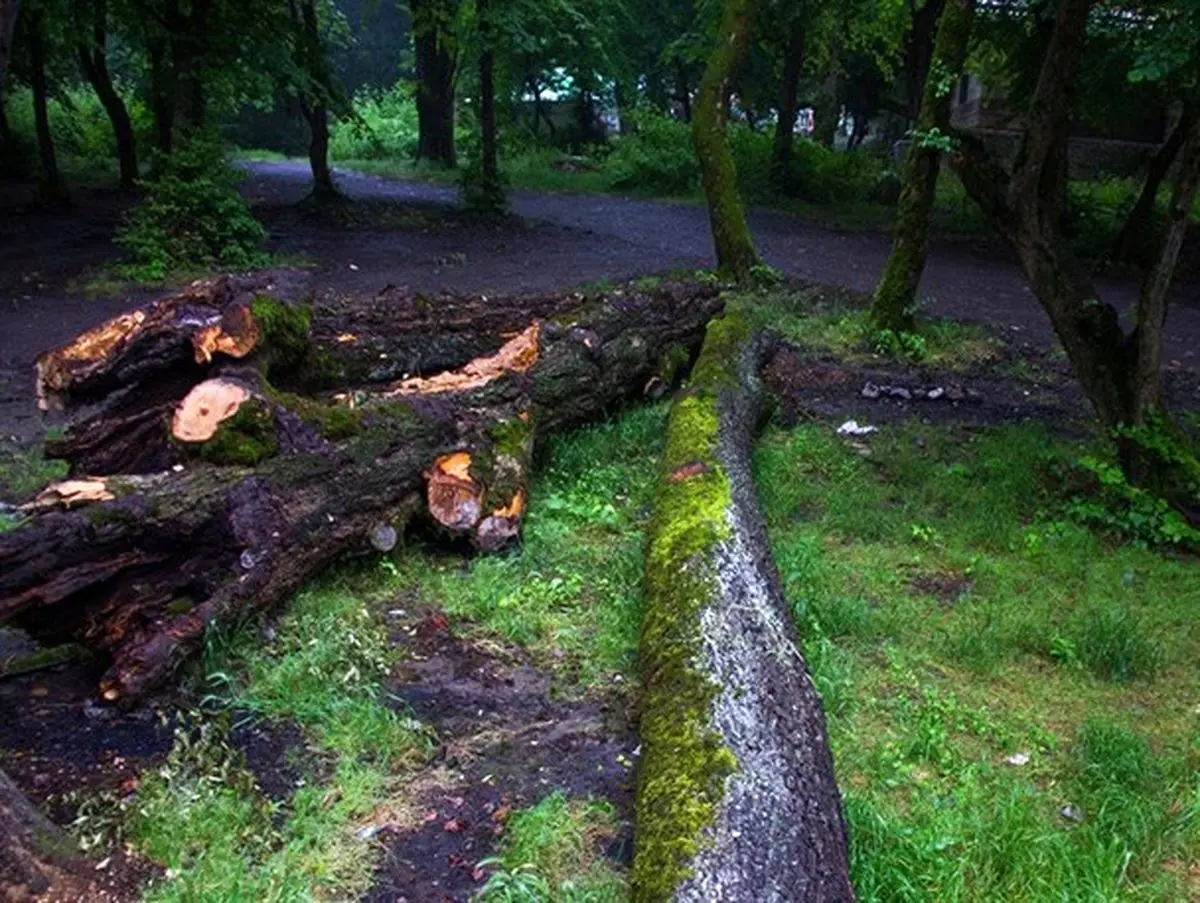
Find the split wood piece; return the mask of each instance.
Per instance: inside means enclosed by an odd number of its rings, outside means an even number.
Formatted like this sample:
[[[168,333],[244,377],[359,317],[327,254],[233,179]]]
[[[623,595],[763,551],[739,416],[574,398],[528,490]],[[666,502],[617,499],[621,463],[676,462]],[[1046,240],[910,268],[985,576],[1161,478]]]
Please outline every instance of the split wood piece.
[[[673,405],[668,425],[663,474],[651,526],[646,566],[645,611],[640,648],[644,692],[633,870],[633,900],[643,903],[670,901],[779,900],[825,903],[855,899],[848,874],[846,833],[820,699],[810,680],[770,551],[748,464],[750,445],[761,414],[759,371],[773,343],[732,316],[712,322],[688,390]]]
[[[76,844],[31,804],[7,775],[0,770],[0,899],[14,903],[54,900],[116,900],[113,894],[97,886],[94,867],[78,855]]]
[[[109,701],[132,702],[168,678],[179,661],[199,647],[205,628],[215,619],[232,624],[279,603],[335,560],[353,552],[393,545],[410,519],[430,514],[445,530],[489,551],[517,538],[528,495],[528,470],[535,437],[598,418],[645,394],[646,386],[682,370],[702,340],[704,325],[722,306],[717,296],[658,298],[640,293],[596,301],[558,321],[536,324],[537,346],[488,379],[437,391],[416,387],[349,393],[340,406],[274,391],[254,373],[223,371],[219,379],[236,382],[247,395],[232,415],[215,403],[242,395],[229,389],[196,391],[179,420],[195,430],[201,398],[222,416],[209,440],[174,443],[188,452],[181,469],[154,474],[117,474],[87,481],[98,501],[84,504],[77,492],[52,489],[18,529],[0,535],[0,622],[12,621],[42,642],[75,641],[112,658],[100,688]],[[472,517],[463,515],[455,498],[447,508],[440,508],[447,477],[458,481],[454,490],[474,499]],[[173,412],[161,425],[165,433],[176,420]]]

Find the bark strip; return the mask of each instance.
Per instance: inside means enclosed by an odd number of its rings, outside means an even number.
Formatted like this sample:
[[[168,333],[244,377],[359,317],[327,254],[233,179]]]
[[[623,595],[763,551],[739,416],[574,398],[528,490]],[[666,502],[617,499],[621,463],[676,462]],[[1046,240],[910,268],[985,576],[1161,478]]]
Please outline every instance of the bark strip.
[[[663,471],[648,547],[644,619],[640,650],[644,691],[633,876],[635,901],[848,901],[854,897],[848,874],[846,834],[820,700],[809,678],[769,549],[749,469],[749,447],[761,414],[759,369],[772,344],[735,316],[712,322],[688,390],[674,403],[669,421]]]

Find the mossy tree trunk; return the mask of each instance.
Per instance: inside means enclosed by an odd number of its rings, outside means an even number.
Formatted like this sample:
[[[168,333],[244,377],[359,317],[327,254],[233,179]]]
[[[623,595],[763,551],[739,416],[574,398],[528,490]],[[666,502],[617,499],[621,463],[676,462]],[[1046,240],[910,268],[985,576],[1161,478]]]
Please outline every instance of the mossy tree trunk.
[[[968,49],[974,11],[974,0],[947,0],[941,14],[932,58],[923,88],[921,104],[914,133],[904,163],[903,180],[890,254],[873,298],[871,317],[875,328],[900,332],[915,332],[917,294],[927,258],[929,233],[942,154],[949,148],[949,132],[953,92],[960,78]]]
[[[328,52],[320,30],[316,0],[302,0],[298,11],[293,0],[291,6],[293,17],[299,19],[302,37],[301,44],[302,63],[313,83],[308,96],[301,96],[300,103],[302,113],[309,127],[310,136],[308,153],[314,184],[312,196],[317,201],[335,200],[340,197],[334,182],[329,162],[329,114],[327,97],[334,91],[328,60]]]
[[[413,518],[489,552],[517,539],[528,494],[527,479],[534,438],[602,415],[631,399],[659,392],[668,365],[699,347],[705,322],[722,307],[714,288],[668,283],[648,293],[630,289],[588,299],[568,295],[545,320],[529,312],[547,306],[543,299],[482,299],[456,309],[480,314],[480,336],[494,336],[488,351],[451,370],[424,369],[392,383],[350,382],[337,375],[351,359],[328,356],[314,336],[334,334],[330,345],[362,347],[375,360],[378,348],[404,347],[405,336],[349,333],[344,309],[330,321],[315,322],[302,310],[253,293],[252,280],[214,280],[104,324],[39,360],[39,389],[44,405],[59,403],[83,416],[54,449],[72,463],[72,478],[50,488],[24,508],[28,520],[0,537],[0,622],[11,620],[46,641],[75,640],[112,658],[100,690],[109,701],[133,701],[167,678],[215,619],[235,621],[281,601],[337,558],[360,549],[390,549]],[[473,346],[414,329],[407,338],[444,359]],[[339,388],[335,393],[307,390],[318,370]],[[450,314],[444,329],[462,335],[472,326]],[[356,323],[364,325],[383,313],[369,308]]]
[[[1130,481],[1159,491],[1194,522],[1200,522],[1200,464],[1180,445],[1167,455],[1129,435],[1127,429],[1170,419],[1161,409],[1161,347],[1169,290],[1200,179],[1200,123],[1194,123],[1181,149],[1167,228],[1141,290],[1134,330],[1125,332],[1118,310],[1102,301],[1087,270],[1062,234],[1063,182],[1070,102],[1086,35],[1086,22],[1096,0],[1062,0],[1056,11],[1020,149],[1011,173],[996,164],[979,141],[966,135],[957,136],[952,162],[966,189],[1004,239],[1014,248],[1027,279],[1050,319],[1084,391],[1103,425],[1114,432],[1124,431],[1117,441],[1123,468]]]
[[[771,554],[749,467],[750,444],[762,415],[759,371],[773,343],[733,315],[712,322],[686,391],[672,405],[646,560],[645,609],[639,653],[643,688],[632,897],[638,903],[781,900],[828,903],[855,899],[848,872],[847,837],[821,703],[806,669],[793,622]]]
[[[81,40],[77,48],[81,69],[100,101],[110,121],[116,141],[121,185],[126,188],[133,187],[139,176],[135,135],[128,111],[112,80],[108,67],[107,0],[76,0],[75,8],[77,24],[81,34],[90,34],[90,40]]]
[[[717,42],[711,53],[697,93],[692,125],[693,142],[707,199],[718,269],[741,281],[747,279],[758,260],[747,224],[738,186],[736,167],[726,139],[726,107],[733,77],[749,45],[758,0],[725,0]]]

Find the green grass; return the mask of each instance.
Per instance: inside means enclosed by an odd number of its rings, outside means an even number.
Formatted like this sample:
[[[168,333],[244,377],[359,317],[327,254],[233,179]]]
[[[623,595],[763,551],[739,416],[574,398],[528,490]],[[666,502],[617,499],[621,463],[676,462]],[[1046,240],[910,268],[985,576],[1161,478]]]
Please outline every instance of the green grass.
[[[812,285],[773,287],[744,293],[734,298],[732,304],[750,313],[755,320],[797,346],[858,365],[869,364],[885,358],[894,358],[946,369],[970,369],[995,363],[1003,357],[1002,345],[980,326],[946,318],[920,317],[916,335],[888,336],[876,332],[869,321],[866,298],[842,289]]]
[[[785,587],[801,625],[806,656],[823,697],[852,836],[854,879],[862,901],[1188,899],[1187,865],[1200,854],[1200,732],[1193,701],[1200,697],[1200,632],[1196,631],[1196,561],[1109,542],[1059,517],[1062,500],[1054,481],[1056,465],[1079,450],[1058,445],[1038,426],[971,432],[912,425],[886,429],[872,441],[872,458],[860,458],[823,427],[768,431],[755,456],[757,477]],[[1030,756],[1025,766],[1005,761],[1018,752]]]
[[[659,465],[666,410],[662,405],[635,410],[619,420],[552,441],[536,472],[521,553],[474,559],[464,567],[456,561],[406,557],[399,564],[398,583],[413,589],[420,600],[475,623],[485,632],[528,648],[539,661],[579,688],[611,685],[615,677],[632,677],[640,618],[644,531]]]
[[[559,791],[545,798],[533,807],[512,815],[505,825],[505,833],[498,855],[488,863],[497,868],[476,899],[481,903],[615,903],[629,899],[624,878],[603,855],[603,847],[617,835],[616,817],[611,807],[602,802],[569,800]]]
[[[63,479],[67,473],[67,466],[65,462],[44,457],[41,443],[37,443],[26,447],[0,447],[0,501],[14,501],[26,499],[54,481]],[[0,521],[0,530],[3,530],[4,521]]]
[[[251,627],[211,639],[199,677],[210,692],[203,716],[177,730],[175,746],[167,763],[144,780],[123,828],[134,848],[168,869],[167,878],[146,894],[151,901],[278,901],[352,898],[369,886],[376,848],[354,835],[376,810],[402,807],[405,784],[432,748],[426,729],[386,699],[381,683],[393,665],[394,651],[377,616],[382,582],[377,569],[332,576],[298,595],[267,642]],[[228,737],[229,723],[250,713],[266,720],[287,721],[302,727],[307,748],[296,753],[304,777],[285,810],[263,796]]]

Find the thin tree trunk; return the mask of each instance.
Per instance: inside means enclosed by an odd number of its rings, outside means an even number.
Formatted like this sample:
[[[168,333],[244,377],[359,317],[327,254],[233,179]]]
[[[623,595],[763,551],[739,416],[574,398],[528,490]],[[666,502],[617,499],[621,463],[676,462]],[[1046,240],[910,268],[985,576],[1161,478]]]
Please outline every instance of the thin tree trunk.
[[[873,299],[871,317],[875,328],[904,332],[915,331],[917,293],[927,257],[928,241],[944,139],[948,137],[953,93],[966,58],[974,11],[974,0],[948,0],[943,9],[928,77],[923,87],[923,95],[914,136],[905,159],[903,181],[890,255]]]
[[[697,93],[692,132],[694,145],[708,204],[718,268],[740,280],[746,280],[758,260],[747,225],[738,186],[736,168],[727,142],[725,108],[733,76],[748,47],[758,0],[726,0],[716,46],[712,51]]]
[[[104,108],[112,126],[117,147],[121,186],[128,188],[134,185],[139,175],[135,137],[130,117],[124,102],[115,88],[107,66],[107,0],[91,0],[91,42],[79,42],[78,51],[81,68]],[[87,11],[87,0],[76,0],[76,14],[81,30]]]
[[[824,79],[814,115],[814,129],[813,138],[819,143],[830,148],[834,148],[838,126],[840,122],[840,105],[838,97],[838,86],[839,78],[837,72],[831,72]]]
[[[173,74],[168,57],[168,41],[162,38],[155,38],[147,44],[150,75],[150,88],[151,104],[155,126],[156,146],[161,153],[168,154],[172,151],[175,113]]]
[[[410,0],[413,27],[417,83],[417,105],[419,134],[416,158],[451,168],[457,165],[454,132],[455,113],[454,92],[455,60],[444,39],[445,24],[441,21],[448,13],[447,0]]]
[[[1185,138],[1200,114],[1200,105],[1189,103],[1184,105],[1179,121],[1166,140],[1156,151],[1149,162],[1143,187],[1114,244],[1111,257],[1115,260],[1132,263],[1145,263],[1148,255],[1147,235],[1154,235],[1154,216],[1158,194],[1184,143]]]
[[[44,42],[44,16],[39,10],[27,11],[26,30],[29,48],[31,79],[39,162],[38,196],[40,202],[53,206],[60,206],[69,202],[68,194],[60,174],[49,118],[48,105],[48,93],[45,68],[46,64]]]
[[[791,183],[791,163],[795,128],[799,111],[799,83],[805,60],[805,45],[806,29],[803,22],[796,20],[792,24],[785,52],[786,54],[773,147],[773,177],[777,187],[786,190]]]
[[[309,159],[314,182],[313,197],[319,200],[328,200],[339,196],[329,163],[329,138],[328,109],[324,96],[319,96],[310,101],[301,98],[300,103],[302,112],[310,128]],[[306,59],[302,62],[310,71],[321,92],[329,91],[330,81],[326,48],[320,34],[318,15],[315,0],[304,0],[299,14],[303,24]]]
[[[919,116],[924,89],[933,55],[938,27],[945,0],[926,0],[922,7],[913,11],[912,16],[913,23],[906,46],[906,63],[904,76],[907,88],[908,122],[915,122]]]
[[[685,122],[691,123],[693,119],[693,110],[691,92],[684,65],[680,60],[675,63],[675,86],[676,98],[680,104]]]
[[[491,17],[491,0],[477,0],[477,11],[482,48],[479,63],[480,88],[481,168],[484,195],[490,208],[499,209],[504,205],[503,189],[500,182],[494,77],[495,62],[494,33]]]

